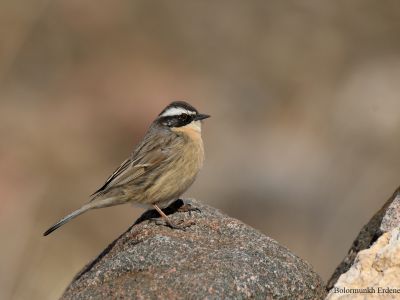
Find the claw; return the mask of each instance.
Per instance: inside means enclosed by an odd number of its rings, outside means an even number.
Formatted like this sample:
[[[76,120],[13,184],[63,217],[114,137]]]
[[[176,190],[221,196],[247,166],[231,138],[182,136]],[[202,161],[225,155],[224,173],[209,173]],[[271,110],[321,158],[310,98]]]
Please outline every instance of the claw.
[[[177,210],[180,212],[189,212],[190,216],[192,212],[196,212],[201,213],[201,210],[199,208],[195,207],[189,203],[187,203],[183,205]]]
[[[161,219],[149,219],[153,221],[154,221],[155,224],[159,226],[165,226],[170,228],[179,230],[186,231],[186,227],[187,228],[195,224],[195,222],[193,221],[184,222],[184,220],[180,220],[178,224],[176,224],[170,220],[168,221]]]

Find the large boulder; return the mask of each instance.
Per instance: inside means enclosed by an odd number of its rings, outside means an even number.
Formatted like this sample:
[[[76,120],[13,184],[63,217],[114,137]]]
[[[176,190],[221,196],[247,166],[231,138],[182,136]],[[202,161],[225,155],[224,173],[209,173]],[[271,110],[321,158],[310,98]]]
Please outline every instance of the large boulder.
[[[185,223],[193,223],[185,231],[169,228],[149,219],[159,217],[154,211],[148,211],[131,227],[80,272],[66,290],[61,299],[156,299],[239,299],[248,298],[271,299],[323,299],[325,295],[325,286],[319,275],[314,272],[310,265],[273,240],[247,225],[233,218],[228,217],[216,209],[193,200],[189,203],[200,210],[187,212],[188,205],[179,200],[169,207],[170,219],[178,224],[182,219]]]

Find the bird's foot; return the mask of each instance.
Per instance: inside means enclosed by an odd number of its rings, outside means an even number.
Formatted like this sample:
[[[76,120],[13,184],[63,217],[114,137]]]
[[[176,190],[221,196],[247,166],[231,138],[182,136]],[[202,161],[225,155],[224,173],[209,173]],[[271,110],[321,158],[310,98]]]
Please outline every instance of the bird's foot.
[[[176,229],[186,231],[186,227],[187,228],[195,224],[195,222],[190,220],[185,222],[184,220],[180,220],[179,223],[172,222],[170,219],[166,220],[162,219],[153,219],[156,225],[169,227],[172,229]]]
[[[201,213],[201,210],[198,208],[193,206],[193,205],[189,203],[185,203],[180,207],[179,207],[177,211],[180,212],[189,212],[189,215],[193,214],[192,213],[192,212],[196,212]]]
[[[160,215],[165,223],[163,225],[167,226],[173,229],[175,229],[186,230],[184,229],[196,223],[193,221],[189,221],[185,222],[181,220],[178,225],[171,221],[169,217],[165,214],[163,210],[159,208],[156,204],[153,204],[153,206]],[[189,204],[185,204],[185,203],[179,207],[178,211],[190,211],[188,212],[195,210],[200,211],[196,208],[194,208]],[[182,207],[186,206],[186,208]]]

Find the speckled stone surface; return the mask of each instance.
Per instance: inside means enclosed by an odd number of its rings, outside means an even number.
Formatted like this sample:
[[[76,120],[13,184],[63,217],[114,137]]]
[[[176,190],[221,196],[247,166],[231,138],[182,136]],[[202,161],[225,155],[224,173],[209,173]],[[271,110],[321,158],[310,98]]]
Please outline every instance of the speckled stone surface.
[[[382,233],[389,232],[396,228],[400,226],[400,195],[398,191],[394,196],[393,200],[387,208],[383,217],[382,221],[380,225],[380,230]]]
[[[239,221],[223,214],[214,208],[205,205],[191,199],[190,203],[201,211],[185,212],[175,212],[168,216],[176,223],[182,221],[195,223],[184,231],[158,225],[152,220],[145,220],[154,213],[148,212],[108,247],[92,262],[85,267],[74,279],[63,295],[62,299],[238,299],[254,298],[259,299],[323,299],[325,295],[324,283],[308,264],[272,239]],[[182,206],[182,201],[175,205]]]

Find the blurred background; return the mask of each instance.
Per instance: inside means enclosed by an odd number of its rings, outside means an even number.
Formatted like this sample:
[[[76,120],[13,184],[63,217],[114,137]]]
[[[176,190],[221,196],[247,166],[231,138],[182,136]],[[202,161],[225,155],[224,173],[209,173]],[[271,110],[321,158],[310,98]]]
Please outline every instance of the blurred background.
[[[144,210],[127,205],[90,212],[80,217],[45,239],[41,234],[53,223],[85,202],[132,150],[156,115],[172,100],[186,99],[201,111],[213,115],[205,122],[203,133],[207,158],[205,166],[193,187],[186,193],[247,223],[278,241],[309,262],[326,281],[346,253],[359,230],[382,205],[400,183],[400,1],[337,1],[205,1],[161,0],[155,1],[1,0],[0,5],[0,220],[0,299],[55,299],[60,295],[76,273],[133,223]]]

